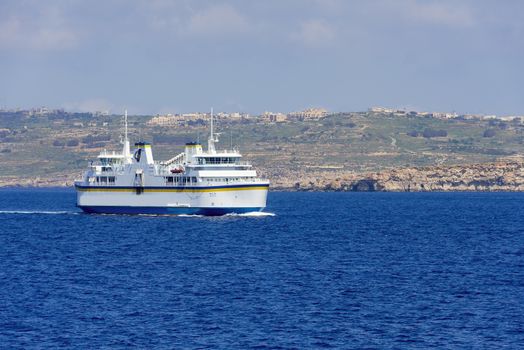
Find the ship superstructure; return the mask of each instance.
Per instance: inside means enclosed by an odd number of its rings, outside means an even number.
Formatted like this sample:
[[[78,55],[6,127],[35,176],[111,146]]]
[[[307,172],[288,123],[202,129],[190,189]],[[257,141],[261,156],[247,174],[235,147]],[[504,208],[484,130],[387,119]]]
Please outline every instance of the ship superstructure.
[[[127,129],[127,112],[126,110],[123,147],[121,152],[101,152],[96,161],[92,162],[80,181],[74,182],[77,193],[77,206],[86,212],[93,213],[156,214],[182,214],[221,215],[229,213],[242,213],[260,211],[265,208],[269,181],[258,177],[256,171],[251,164],[243,160],[238,149],[219,151],[215,148],[218,138],[213,126],[213,116],[211,112],[210,133],[206,151],[199,142],[187,143],[183,152],[166,161],[154,161],[151,144],[144,142],[135,142],[135,150],[131,152]]]

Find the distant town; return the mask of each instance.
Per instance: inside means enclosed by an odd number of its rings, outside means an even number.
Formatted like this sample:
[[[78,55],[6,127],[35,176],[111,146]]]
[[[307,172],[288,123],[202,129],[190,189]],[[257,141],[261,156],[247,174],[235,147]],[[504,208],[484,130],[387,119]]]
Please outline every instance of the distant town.
[[[252,120],[264,123],[282,123],[309,120],[319,120],[334,114],[345,113],[343,112],[330,112],[323,108],[308,108],[303,110],[286,113],[282,112],[275,112],[267,111],[259,115],[251,115],[247,113],[235,112],[218,112],[213,115],[218,119],[228,120],[232,122]],[[392,117],[410,117],[431,118],[451,120],[451,119],[470,120],[496,120],[510,122],[524,123],[524,115],[513,115],[505,116],[474,114],[458,114],[455,112],[420,111],[382,107],[370,107],[367,112],[371,114],[375,114],[386,115]],[[44,107],[24,109],[0,109],[0,116],[5,116],[10,115],[24,117],[39,117],[50,116],[67,118],[69,116],[78,116],[98,118],[114,115],[108,111],[80,112],[69,112],[62,109],[55,109]],[[209,118],[210,112],[193,112],[180,114],[176,113],[159,114],[154,116],[146,123],[151,126],[179,126],[205,123]]]
[[[301,190],[327,189],[332,190],[365,189],[388,190],[524,190],[524,169],[519,165],[524,156],[524,116],[504,116],[454,113],[380,107],[373,107],[364,111],[336,112],[316,106],[302,110],[290,112],[268,111],[255,115],[239,112],[216,112],[218,131],[227,133],[220,140],[224,147],[237,147],[265,172],[261,174],[271,179],[273,188]],[[0,186],[68,186],[83,170],[88,162],[104,150],[115,150],[121,146],[123,111],[74,112],[58,109],[41,107],[29,109],[0,109]],[[153,143],[158,159],[168,159],[187,142],[197,141],[208,132],[209,112],[149,114],[129,114],[129,130],[132,141],[144,140]],[[465,181],[464,173],[471,174]]]

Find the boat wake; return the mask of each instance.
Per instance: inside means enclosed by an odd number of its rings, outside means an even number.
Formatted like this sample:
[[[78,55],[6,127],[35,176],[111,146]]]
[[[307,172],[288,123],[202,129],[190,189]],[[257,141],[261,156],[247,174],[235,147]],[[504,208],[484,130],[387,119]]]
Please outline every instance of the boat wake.
[[[0,214],[28,214],[55,215],[77,215],[81,214],[79,212],[67,211],[41,211],[35,210],[37,211],[17,210],[0,210]]]
[[[276,214],[268,212],[260,212],[256,211],[258,212],[237,213],[230,213],[223,216],[243,217],[269,217],[276,216]]]
[[[275,214],[274,213],[264,212],[248,212],[246,213],[230,213],[222,215],[216,216],[210,216],[195,214],[179,214],[175,216],[177,217],[188,218],[210,218],[231,217],[266,217],[275,216]]]

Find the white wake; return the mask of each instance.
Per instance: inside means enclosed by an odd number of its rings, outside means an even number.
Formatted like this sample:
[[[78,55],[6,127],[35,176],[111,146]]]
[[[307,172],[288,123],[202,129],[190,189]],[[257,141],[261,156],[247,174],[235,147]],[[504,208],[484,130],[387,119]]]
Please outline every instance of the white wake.
[[[258,212],[237,213],[231,213],[225,214],[225,216],[229,216],[250,217],[269,217],[276,216],[276,214],[268,212],[260,212],[256,211]]]
[[[210,218],[231,217],[269,217],[274,216],[277,214],[266,212],[248,212],[246,213],[230,213],[222,215],[215,216],[211,216],[195,214],[181,214],[173,215],[177,217],[190,218]]]
[[[73,215],[78,215],[79,213],[80,212],[64,211],[41,211],[35,210],[37,211],[19,210],[0,210],[0,214],[34,214],[55,215],[62,215],[66,214]]]

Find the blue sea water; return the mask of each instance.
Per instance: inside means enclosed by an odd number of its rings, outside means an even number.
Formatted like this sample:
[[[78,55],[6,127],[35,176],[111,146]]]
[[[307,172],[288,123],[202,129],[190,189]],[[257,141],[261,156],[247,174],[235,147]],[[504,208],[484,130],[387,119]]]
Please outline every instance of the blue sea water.
[[[246,349],[365,348],[369,349],[486,348],[522,348],[524,344],[524,193],[270,193],[266,216],[188,217],[93,215],[80,213],[75,206],[75,193],[68,190],[0,190],[0,348],[51,348]]]

